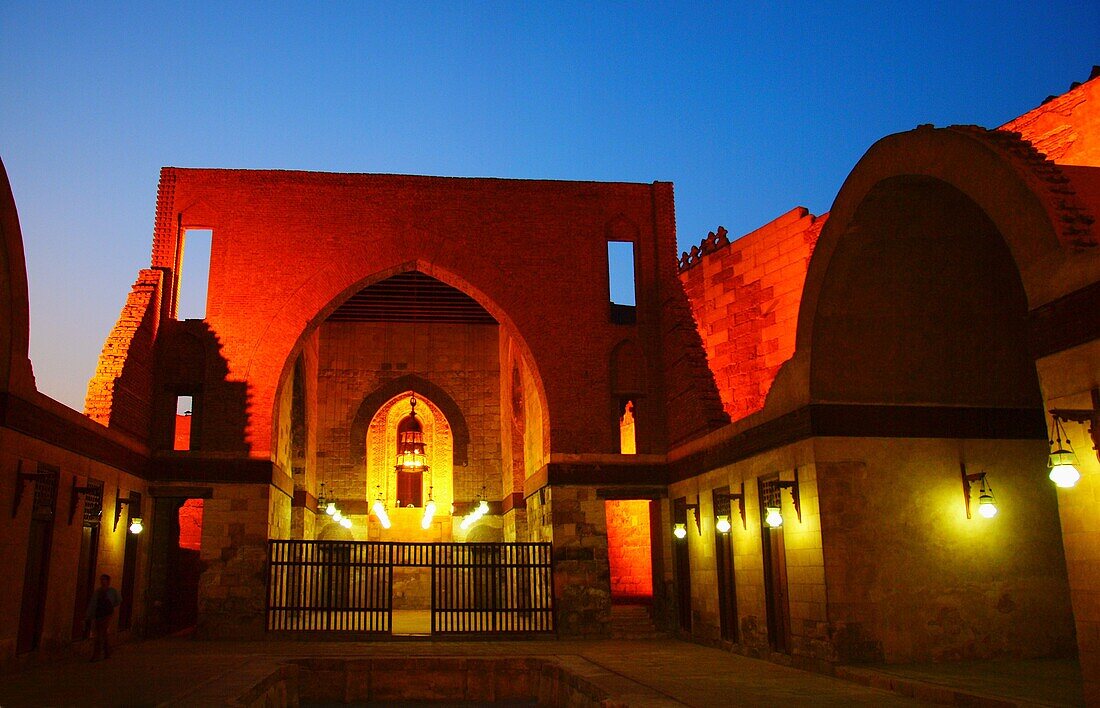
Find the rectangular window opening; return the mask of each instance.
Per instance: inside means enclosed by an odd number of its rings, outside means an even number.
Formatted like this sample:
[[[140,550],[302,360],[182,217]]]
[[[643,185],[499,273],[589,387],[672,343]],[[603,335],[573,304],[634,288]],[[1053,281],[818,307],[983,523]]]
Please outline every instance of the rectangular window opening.
[[[182,255],[180,267],[177,309],[177,319],[205,319],[209,281],[213,232],[208,229],[188,229],[184,231],[181,247]]]
[[[189,395],[182,395],[177,397],[176,402],[173,442],[173,450],[191,450],[193,410],[193,397]]]
[[[636,300],[634,258],[634,243],[626,241],[608,241],[609,294],[612,322],[619,324],[633,324],[636,320],[635,310]]]
[[[620,441],[620,454],[636,454],[635,420],[634,411],[635,406],[633,401],[628,399],[620,404],[620,419],[619,423]]]

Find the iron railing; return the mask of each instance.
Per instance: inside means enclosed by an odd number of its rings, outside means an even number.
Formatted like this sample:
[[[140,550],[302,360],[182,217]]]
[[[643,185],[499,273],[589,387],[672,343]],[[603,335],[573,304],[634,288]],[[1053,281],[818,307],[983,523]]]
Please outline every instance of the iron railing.
[[[430,569],[431,627],[432,634],[524,634],[554,632],[552,557],[550,543],[441,543],[313,541],[270,540],[269,547],[266,629],[273,631],[351,632],[370,634],[389,634],[393,626],[393,567],[425,567]]]

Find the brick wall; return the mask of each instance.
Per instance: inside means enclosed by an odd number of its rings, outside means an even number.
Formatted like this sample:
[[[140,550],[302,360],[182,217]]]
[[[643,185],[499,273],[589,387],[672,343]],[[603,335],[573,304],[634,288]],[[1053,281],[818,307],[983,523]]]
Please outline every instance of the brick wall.
[[[680,274],[725,410],[734,421],[760,410],[781,364],[793,355],[799,306],[810,256],[827,215],[816,217],[803,208],[796,208],[759,229],[731,242],[722,227],[680,258]]]
[[[634,599],[651,598],[653,593],[652,560],[651,555],[650,502],[646,500],[616,500],[606,502],[607,533],[612,597],[616,599]]]
[[[284,376],[292,353],[310,324],[377,274],[418,268],[469,293],[485,305],[517,342],[549,420],[537,459],[546,455],[546,442],[561,453],[614,452],[617,431],[609,414],[609,364],[612,348],[627,338],[642,348],[652,386],[648,400],[639,402],[639,452],[663,452],[667,440],[682,440],[722,423],[720,406],[706,404],[707,376],[696,340],[660,337],[691,319],[681,309],[668,306],[684,296],[676,277],[672,185],[437,178],[382,175],[345,175],[295,172],[164,168],[158,195],[152,264],[166,273],[165,294],[174,295],[181,233],[188,228],[211,228],[213,235],[207,319],[222,346],[228,380],[248,384],[246,440],[252,457],[272,454],[276,388]],[[624,325],[610,322],[606,245],[609,238],[635,241],[638,324]],[[665,410],[675,410],[676,421],[666,421]]]
[[[162,280],[162,273],[156,270],[148,269],[141,271],[129,294],[118,321],[106,341],[98,362],[96,371],[89,383],[85,404],[85,414],[108,427],[114,427],[145,440],[149,436],[152,411],[154,362],[153,351],[158,328]]]
[[[1091,80],[1076,86],[1060,96],[1050,98],[1039,106],[1003,125],[1000,129],[1019,133],[1049,159],[1057,164],[1095,166],[1100,164],[1100,79],[1095,68]]]

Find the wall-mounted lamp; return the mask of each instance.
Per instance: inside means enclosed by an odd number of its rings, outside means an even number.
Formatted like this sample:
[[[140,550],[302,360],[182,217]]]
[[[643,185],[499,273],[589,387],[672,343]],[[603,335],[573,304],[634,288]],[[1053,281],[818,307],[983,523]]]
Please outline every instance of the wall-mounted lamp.
[[[78,486],[74,476],[72,483],[68,520],[68,525],[72,524],[80,496],[84,496],[85,510],[85,520],[90,516],[98,518],[102,513],[102,495],[103,487],[102,483],[95,485],[89,483],[84,486]],[[92,507],[88,506],[91,501]]]
[[[716,528],[721,534],[729,533],[732,527],[730,521],[733,501],[737,501],[740,515],[743,524],[743,528],[747,529],[746,509],[745,504],[744,484],[742,481],[739,494],[730,494],[726,491],[715,491],[713,495],[716,519]]]
[[[786,488],[790,493],[797,518],[801,523],[801,513],[798,469],[794,468],[794,480],[773,480],[765,483],[763,498],[765,510],[764,522],[771,528],[779,528],[784,523],[781,508],[781,491]]]
[[[1078,461],[1064,427],[1063,422],[1075,422],[1089,425],[1089,432],[1099,460],[1100,458],[1100,388],[1093,388],[1091,394],[1093,408],[1089,409],[1051,409],[1053,428],[1050,444],[1051,450],[1048,463],[1050,470],[1049,477],[1057,486],[1065,488],[1073,487],[1081,477],[1077,467]]]
[[[682,540],[687,537],[686,524],[684,523],[675,523],[673,530],[673,535],[678,539]]]
[[[988,482],[984,471],[970,474],[966,472],[965,464],[961,464],[961,472],[967,519],[972,518],[971,509],[971,487],[975,482],[979,483],[978,512],[983,518],[993,518],[997,513],[997,508],[991,487]]]
[[[144,529],[143,523],[143,519],[139,517],[136,517],[131,520],[129,527],[129,532],[134,535],[140,535]]]
[[[140,496],[135,496],[133,492],[125,498],[121,497],[121,493],[120,489],[116,487],[116,504],[114,514],[113,530],[116,530],[121,516],[123,504],[129,506],[132,513],[135,512],[140,513],[140,504],[141,500]]]

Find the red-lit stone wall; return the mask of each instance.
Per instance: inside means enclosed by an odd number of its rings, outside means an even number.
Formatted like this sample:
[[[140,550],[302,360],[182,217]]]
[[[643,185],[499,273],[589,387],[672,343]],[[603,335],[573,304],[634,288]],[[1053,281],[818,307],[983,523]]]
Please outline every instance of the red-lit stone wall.
[[[1100,77],[1096,77],[1056,97],[1003,125],[1000,129],[1019,133],[1049,159],[1055,163],[1067,165],[1092,166],[1100,165]]]
[[[149,438],[152,415],[154,364],[153,351],[159,323],[158,315],[161,304],[162,273],[154,269],[143,269],[133,286],[117,322],[105,343],[95,373],[89,383],[85,404],[85,414],[98,422],[144,439]]]
[[[733,420],[739,419],[761,409],[778,369],[794,352],[798,311],[810,256],[827,215],[815,216],[802,207],[794,209],[759,229],[731,242],[722,228],[680,258],[680,275],[692,307],[692,312],[720,393],[723,407]]]
[[[611,594],[613,600],[628,600],[651,599],[653,594],[650,516],[650,500],[608,500],[606,504],[608,555],[610,567]]]
[[[439,178],[404,176],[165,168],[160,179],[152,265],[166,274],[166,299],[179,290],[176,280],[180,233],[189,228],[213,229],[207,319],[228,365],[227,380],[247,385],[247,426],[243,434],[252,458],[272,455],[275,394],[302,334],[349,295],[375,279],[415,267],[474,296],[521,342],[539,380],[549,421],[544,446],[561,453],[616,452],[618,431],[608,416],[610,354],[615,345],[629,337],[644,351],[652,387],[646,406],[639,405],[639,452],[664,452],[668,440],[685,440],[724,421],[716,395],[708,381],[698,340],[674,335],[693,328],[676,272],[672,185]],[[637,325],[610,323],[606,247],[607,238],[636,242]],[[175,306],[166,300],[161,311],[170,316]],[[209,408],[203,426],[216,425]]]
[[[198,551],[201,547],[203,512],[204,504],[203,499],[187,499],[178,511],[179,532],[179,548]]]

